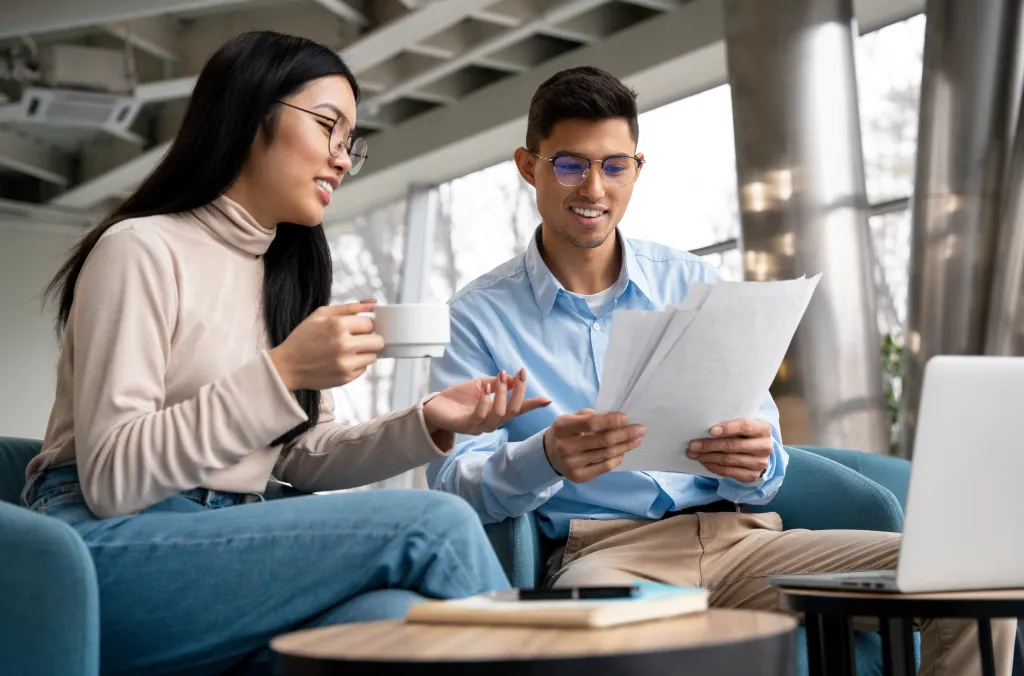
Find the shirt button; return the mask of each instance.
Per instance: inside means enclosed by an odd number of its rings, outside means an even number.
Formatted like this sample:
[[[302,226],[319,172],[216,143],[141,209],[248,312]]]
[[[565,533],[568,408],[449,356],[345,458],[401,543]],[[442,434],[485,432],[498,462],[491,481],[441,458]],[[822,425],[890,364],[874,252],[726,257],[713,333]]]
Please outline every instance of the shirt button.
[[[595,322],[592,328],[596,331],[601,331],[602,329],[601,325],[599,322]]]

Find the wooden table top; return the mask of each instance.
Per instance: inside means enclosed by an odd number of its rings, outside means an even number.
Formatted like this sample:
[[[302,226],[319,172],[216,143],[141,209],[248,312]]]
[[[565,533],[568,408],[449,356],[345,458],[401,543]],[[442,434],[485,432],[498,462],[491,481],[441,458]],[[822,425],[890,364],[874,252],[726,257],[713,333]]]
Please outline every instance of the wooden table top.
[[[536,660],[607,656],[651,652],[675,651],[741,643],[782,636],[795,630],[797,621],[788,615],[755,611],[712,609],[708,611],[666,620],[639,623],[604,629],[584,629],[408,623],[398,620],[348,624],[305,630],[277,637],[270,643],[272,650],[289,656],[334,662],[434,662]]]

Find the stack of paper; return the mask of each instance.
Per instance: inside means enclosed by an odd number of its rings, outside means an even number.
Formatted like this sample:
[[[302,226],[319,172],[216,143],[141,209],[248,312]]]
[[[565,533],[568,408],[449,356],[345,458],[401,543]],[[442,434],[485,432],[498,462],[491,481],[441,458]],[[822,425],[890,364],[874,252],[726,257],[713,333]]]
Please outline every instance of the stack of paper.
[[[596,407],[599,412],[620,411],[628,413],[630,423],[644,424],[647,431],[641,446],[627,453],[617,470],[680,472],[704,476],[715,476],[698,462],[687,458],[685,452],[690,440],[708,437],[711,426],[732,420],[753,417],[764,400],[821,276],[774,282],[720,282],[716,284],[695,283],[682,304],[664,311],[616,311],[603,367],[601,387]]]
[[[706,590],[692,587],[682,587],[637,580],[639,595],[630,599],[531,601],[501,600],[488,593],[461,599],[442,601],[429,601],[412,605],[405,616],[407,622],[500,625],[527,625],[557,627],[599,628],[672,617],[707,610],[709,594]]]

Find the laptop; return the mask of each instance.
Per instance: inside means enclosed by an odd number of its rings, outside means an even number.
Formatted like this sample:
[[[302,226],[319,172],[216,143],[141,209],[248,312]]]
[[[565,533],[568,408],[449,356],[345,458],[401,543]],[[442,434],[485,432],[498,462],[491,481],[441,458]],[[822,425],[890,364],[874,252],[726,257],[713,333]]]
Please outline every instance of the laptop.
[[[1024,357],[935,356],[926,365],[897,570],[769,576],[768,582],[775,586],[908,593],[1024,588],[1024,540],[1019,531],[1024,518]]]

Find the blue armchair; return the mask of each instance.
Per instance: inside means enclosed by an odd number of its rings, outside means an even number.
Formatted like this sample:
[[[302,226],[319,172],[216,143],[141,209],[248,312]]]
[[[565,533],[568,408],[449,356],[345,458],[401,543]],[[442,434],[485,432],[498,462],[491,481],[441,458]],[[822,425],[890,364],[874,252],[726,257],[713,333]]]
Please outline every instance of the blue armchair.
[[[40,451],[38,441],[0,438],[0,560],[0,657],[5,673],[16,675],[92,676],[99,673],[99,597],[93,563],[85,544],[71,527],[58,520],[42,516],[18,506],[28,461]]]
[[[810,447],[805,448],[789,447],[790,461],[785,482],[770,504],[756,507],[755,511],[780,513],[785,529],[854,529],[898,532],[902,531],[903,509],[909,477],[910,463],[905,460],[851,451]],[[513,585],[520,587],[532,587],[539,584],[543,571],[543,547],[533,512],[518,518],[487,526],[488,533]],[[856,653],[859,674],[881,674],[881,639],[876,633],[857,632]],[[799,673],[807,674],[806,651],[802,649],[798,655]],[[806,641],[802,628],[800,642]]]

